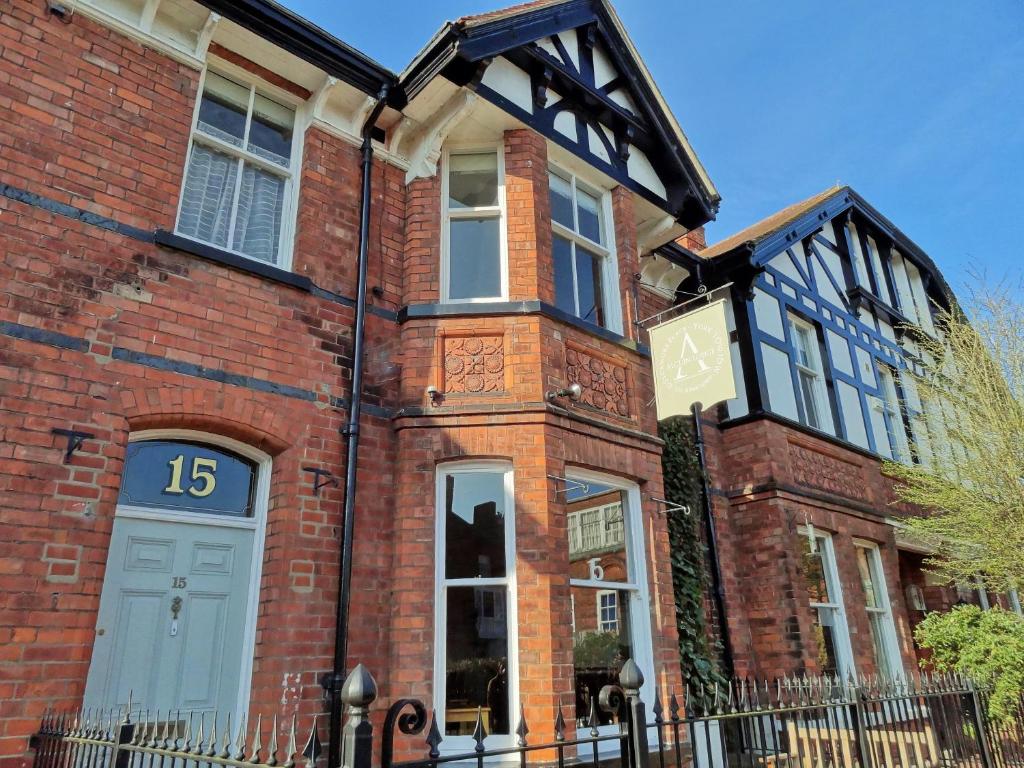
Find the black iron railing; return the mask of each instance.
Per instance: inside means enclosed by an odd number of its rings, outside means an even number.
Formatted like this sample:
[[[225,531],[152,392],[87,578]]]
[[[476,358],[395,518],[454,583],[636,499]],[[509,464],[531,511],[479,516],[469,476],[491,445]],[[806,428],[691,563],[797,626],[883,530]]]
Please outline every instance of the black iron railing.
[[[627,661],[616,685],[606,685],[591,702],[588,717],[567,719],[559,705],[547,738],[534,741],[522,709],[512,735],[488,736],[482,711],[478,711],[470,750],[453,749],[442,735],[435,715],[420,700],[396,700],[387,710],[378,742],[369,714],[378,694],[371,674],[360,664],[345,682],[342,695],[346,710],[338,768],[440,768],[449,764],[476,765],[510,763],[522,766],[615,765],[624,768],[832,768],[1024,768],[1024,715],[998,721],[986,717],[988,693],[960,676],[922,676],[915,679],[842,681],[832,678],[783,679],[772,684],[741,680],[725,687],[655,695],[649,712],[639,692],[644,680],[635,664]],[[301,733],[295,717],[282,729],[275,717],[267,728],[261,717],[247,727],[204,714],[133,712],[131,707],[118,712],[47,715],[34,741],[36,768],[293,768],[300,763],[315,768],[322,753],[316,719]]]

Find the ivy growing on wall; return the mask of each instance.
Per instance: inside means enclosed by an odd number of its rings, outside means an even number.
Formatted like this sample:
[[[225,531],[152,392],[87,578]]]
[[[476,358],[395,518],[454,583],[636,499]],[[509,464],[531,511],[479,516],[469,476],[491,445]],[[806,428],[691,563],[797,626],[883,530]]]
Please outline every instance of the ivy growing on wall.
[[[701,535],[702,505],[702,481],[696,453],[693,422],[691,417],[678,416],[659,422],[659,435],[665,443],[662,460],[666,499],[673,505],[683,505],[687,509],[668,512],[668,523],[677,630],[683,679],[698,690],[723,681],[715,661],[718,649],[712,648],[706,620],[704,598],[707,588],[706,550]]]

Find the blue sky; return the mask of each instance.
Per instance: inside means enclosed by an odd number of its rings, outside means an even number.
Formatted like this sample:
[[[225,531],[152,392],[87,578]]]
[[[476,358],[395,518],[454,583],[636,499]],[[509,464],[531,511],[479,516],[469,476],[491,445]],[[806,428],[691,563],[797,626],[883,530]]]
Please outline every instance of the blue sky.
[[[701,2],[694,0],[619,0],[615,6],[659,85],[724,198],[717,220],[707,227],[711,243],[781,208],[839,182],[851,185],[930,254],[959,293],[970,270],[983,269],[990,278],[1019,277],[1023,251],[1017,239],[1024,221],[1024,7],[1018,0],[853,1]],[[504,6],[502,0],[397,0],[339,3],[328,0],[284,0],[289,7],[394,70],[400,71],[445,20]]]

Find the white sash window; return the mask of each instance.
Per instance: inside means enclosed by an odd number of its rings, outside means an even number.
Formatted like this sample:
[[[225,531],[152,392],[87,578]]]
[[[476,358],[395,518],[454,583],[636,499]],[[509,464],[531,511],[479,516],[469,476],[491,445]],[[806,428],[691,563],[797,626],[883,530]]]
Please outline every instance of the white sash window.
[[[260,261],[286,268],[290,256],[284,246],[286,230],[290,231],[294,177],[295,109],[267,96],[253,85],[207,70],[203,79],[202,91],[195,115],[176,228],[177,234]]]

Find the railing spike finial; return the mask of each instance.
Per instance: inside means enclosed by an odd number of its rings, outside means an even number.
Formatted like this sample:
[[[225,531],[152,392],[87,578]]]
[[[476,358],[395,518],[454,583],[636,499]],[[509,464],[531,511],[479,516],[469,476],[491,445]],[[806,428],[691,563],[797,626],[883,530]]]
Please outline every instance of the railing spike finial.
[[[669,708],[670,718],[673,723],[677,723],[679,719],[680,706],[674,691],[670,691],[669,702]]]
[[[133,689],[130,689],[125,710],[124,718],[122,722],[127,725],[131,723],[131,712],[133,705]]]
[[[262,713],[258,714],[253,736],[252,749],[248,762],[253,763],[259,763],[261,759],[262,739]]]
[[[235,743],[236,755],[236,759],[244,761],[246,752],[247,727],[246,718],[244,714],[239,717],[239,725]]]
[[[314,715],[311,730],[306,742],[302,751],[302,756],[307,760],[307,768],[315,768],[316,763],[319,756],[322,752],[322,745],[319,738],[318,729],[318,716]]]
[[[591,736],[596,737],[600,735],[599,730],[600,721],[597,712],[597,699],[593,695],[590,699],[590,706],[588,720],[588,724]]]
[[[555,730],[555,740],[560,742],[565,740],[565,727],[566,725],[564,717],[561,696],[559,696],[556,715],[554,728]]]
[[[200,713],[200,722],[197,734],[196,735],[196,743],[192,751],[195,754],[200,755],[204,753],[205,730],[205,711]]]
[[[518,747],[527,747],[527,736],[529,732],[529,728],[526,721],[524,706],[522,702],[520,701],[519,721],[516,729],[517,743]]]
[[[488,735],[484,726],[482,715],[482,707],[478,706],[477,711],[477,715],[472,736],[475,743],[474,751],[479,754],[485,751],[484,741]]]
[[[218,713],[214,710],[209,740],[208,748],[205,752],[206,756],[212,757],[217,755],[218,726]]]
[[[664,723],[663,712],[664,714],[664,708],[662,704],[658,688],[656,686],[654,694],[654,699],[652,707],[652,713],[654,714],[655,722],[659,726]]]
[[[120,721],[120,712],[119,708],[112,708],[108,710],[107,717],[107,725],[104,734],[105,737],[110,740],[114,739],[115,728]]]
[[[216,756],[222,759],[226,759],[230,757],[230,748],[232,735],[231,718],[232,714],[229,710],[226,716],[226,721],[223,740],[220,751]]]
[[[185,726],[181,751],[186,752],[190,752],[191,750],[192,724],[194,715],[194,711],[190,710],[188,716]]]
[[[429,757],[434,760],[440,756],[440,746],[443,740],[440,730],[437,723],[436,709],[431,712],[431,721],[427,737],[425,741],[429,748]]]
[[[272,767],[278,765],[278,718],[276,713],[272,718],[271,733],[270,739],[268,743],[268,756],[265,764]]]
[[[171,713],[171,709],[168,709],[166,718],[163,723],[162,733],[160,739],[162,748],[167,749],[169,746]],[[159,710],[158,712],[158,719],[159,717]]]
[[[286,768],[294,768],[295,764],[295,758],[297,751],[297,740],[296,736],[297,722],[297,715],[293,712],[291,720],[286,748],[286,759],[283,765]]]

